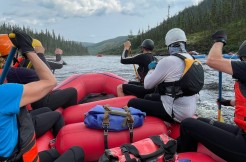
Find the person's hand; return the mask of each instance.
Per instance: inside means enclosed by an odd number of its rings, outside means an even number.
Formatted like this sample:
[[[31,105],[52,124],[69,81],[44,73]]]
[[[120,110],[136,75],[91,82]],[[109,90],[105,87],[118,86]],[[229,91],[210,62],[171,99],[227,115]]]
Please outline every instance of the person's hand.
[[[231,106],[231,102],[230,104],[231,100],[227,100],[223,98],[220,99],[217,99],[217,103],[224,106]]]
[[[34,39],[24,32],[17,30],[13,30],[13,33],[16,35],[13,37],[9,34],[10,39],[13,44],[19,49],[20,49],[23,56],[26,57],[26,53],[30,52],[34,52],[34,49],[32,45],[32,40]]]
[[[44,54],[45,50],[44,47],[40,46],[35,46],[37,47],[34,47],[36,53],[40,53]]]
[[[153,62],[149,63],[148,68],[149,70],[154,69],[155,69],[156,65],[157,65],[157,61],[151,61]]]
[[[61,48],[56,48],[55,50],[55,54],[58,55],[59,53],[59,55],[63,54],[63,50],[59,49]]]
[[[225,46],[227,42],[227,36],[225,32],[226,31],[221,30],[216,32],[212,35],[212,40],[215,42],[222,42],[224,45]]]
[[[125,50],[129,50],[131,46],[131,42],[130,41],[126,41],[124,44],[124,48]]]

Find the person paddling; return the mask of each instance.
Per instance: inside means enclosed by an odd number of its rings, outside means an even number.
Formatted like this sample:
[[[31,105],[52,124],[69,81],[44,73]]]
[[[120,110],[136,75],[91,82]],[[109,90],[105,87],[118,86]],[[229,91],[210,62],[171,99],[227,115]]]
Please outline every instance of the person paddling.
[[[226,100],[222,99],[217,101],[226,106],[235,106],[235,112],[234,121],[236,125],[229,124],[216,121],[212,119],[203,118],[199,118],[195,119],[191,118],[186,119],[181,122],[180,131],[180,136],[178,144],[178,152],[188,152],[197,151],[198,141],[214,153],[223,159],[227,161],[234,162],[246,162],[246,105],[245,107],[246,100],[246,61],[246,41],[243,42],[239,48],[238,53],[241,61],[237,61],[223,58],[222,52],[223,48],[227,43],[227,34],[223,31],[216,31],[212,36],[214,43],[211,48],[207,57],[206,64],[210,67],[216,70],[232,75],[232,77],[236,79],[234,88],[235,94],[235,100]]]
[[[0,85],[0,91],[3,95],[0,99],[0,139],[1,143],[0,148],[0,161],[27,162],[46,162],[51,161],[64,162],[68,160],[72,162],[76,162],[83,161],[83,150],[78,147],[74,147],[70,150],[61,156],[56,150],[55,155],[53,150],[49,151],[45,151],[41,154],[38,154],[37,146],[36,144],[34,128],[30,119],[29,113],[27,111],[24,106],[37,100],[43,97],[55,87],[57,83],[56,79],[53,75],[48,67],[44,63],[37,55],[34,50],[32,46],[32,38],[25,33],[14,29],[10,36],[11,41],[17,49],[21,50],[22,54],[29,59],[34,67],[39,78],[38,81],[23,85],[19,84],[7,83]],[[6,66],[5,68],[10,68]]]
[[[132,57],[130,56],[129,55],[131,48],[131,42],[129,41],[125,42],[124,45],[124,49],[121,58],[121,63],[124,64],[134,64],[134,69],[136,63],[138,66],[137,73],[136,73],[138,80],[139,81],[129,81],[125,84],[121,84],[117,87],[117,91],[118,97],[128,95],[134,95],[140,98],[144,98],[145,94],[154,93],[155,89],[148,90],[143,87],[143,82],[146,75],[149,70],[148,66],[150,62],[155,61],[158,59],[153,56],[154,42],[154,41],[150,39],[146,39],[142,42],[141,47],[141,52],[143,52]]]
[[[48,107],[52,110],[56,110],[58,108],[66,108],[70,106],[78,104],[77,99],[77,91],[74,87],[70,87],[60,90],[54,90],[50,92],[40,99],[32,103],[31,106],[34,109],[36,109],[44,107]],[[11,67],[9,70],[6,78],[8,83],[14,83],[25,84],[38,81],[40,79],[39,78],[36,72],[36,68],[32,69],[24,67]],[[33,40],[36,40],[32,44],[33,47],[39,58],[49,67],[49,66],[44,55],[45,50],[40,41],[36,39]],[[1,45],[0,52],[4,54],[3,56],[6,57],[8,54],[11,48],[11,42],[7,40],[5,36],[1,35],[0,38],[0,42],[4,42],[5,40],[5,43]],[[27,60],[29,59],[25,59],[23,60]]]
[[[184,119],[188,117],[192,117],[196,111],[196,107],[197,95],[192,93],[189,97],[182,94],[182,90],[180,88],[179,80],[182,78],[185,67],[184,61],[177,56],[175,56],[176,54],[182,57],[188,58],[192,59],[192,57],[186,50],[186,41],[187,41],[185,33],[182,29],[177,28],[173,28],[166,33],[165,40],[170,56],[161,59],[158,63],[152,61],[149,66],[150,69],[144,80],[144,89],[152,89],[158,86],[158,94],[153,101],[153,97],[150,97],[150,99],[142,99],[136,98],[132,99],[128,102],[128,106],[137,108],[144,112],[148,115],[157,117],[171,123],[180,122]],[[193,75],[199,76],[203,76],[203,70],[202,73],[196,73]],[[187,83],[192,81],[193,78],[188,78]]]

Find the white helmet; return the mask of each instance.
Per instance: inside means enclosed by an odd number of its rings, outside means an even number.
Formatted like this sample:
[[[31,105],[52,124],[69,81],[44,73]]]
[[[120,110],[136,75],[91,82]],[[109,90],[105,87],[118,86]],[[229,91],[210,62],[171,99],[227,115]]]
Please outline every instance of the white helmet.
[[[187,40],[185,33],[182,29],[178,28],[174,28],[170,30],[169,30],[166,35],[165,40],[166,45],[168,46],[172,44],[172,43],[179,42],[179,41],[186,42]]]

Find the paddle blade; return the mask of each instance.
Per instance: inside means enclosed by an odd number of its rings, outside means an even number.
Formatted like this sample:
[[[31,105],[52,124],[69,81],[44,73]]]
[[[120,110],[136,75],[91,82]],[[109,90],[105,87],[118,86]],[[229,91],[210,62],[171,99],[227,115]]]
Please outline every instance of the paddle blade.
[[[221,110],[219,108],[218,113],[218,121],[220,122],[224,122],[224,118],[223,118]]]

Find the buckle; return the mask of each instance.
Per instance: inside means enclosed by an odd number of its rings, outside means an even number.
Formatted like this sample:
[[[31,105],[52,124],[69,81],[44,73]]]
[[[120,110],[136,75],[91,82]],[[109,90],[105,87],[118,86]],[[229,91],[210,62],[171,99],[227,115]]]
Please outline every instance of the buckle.
[[[56,138],[55,138],[51,140],[50,139],[49,145],[51,149],[55,149],[55,144]]]

